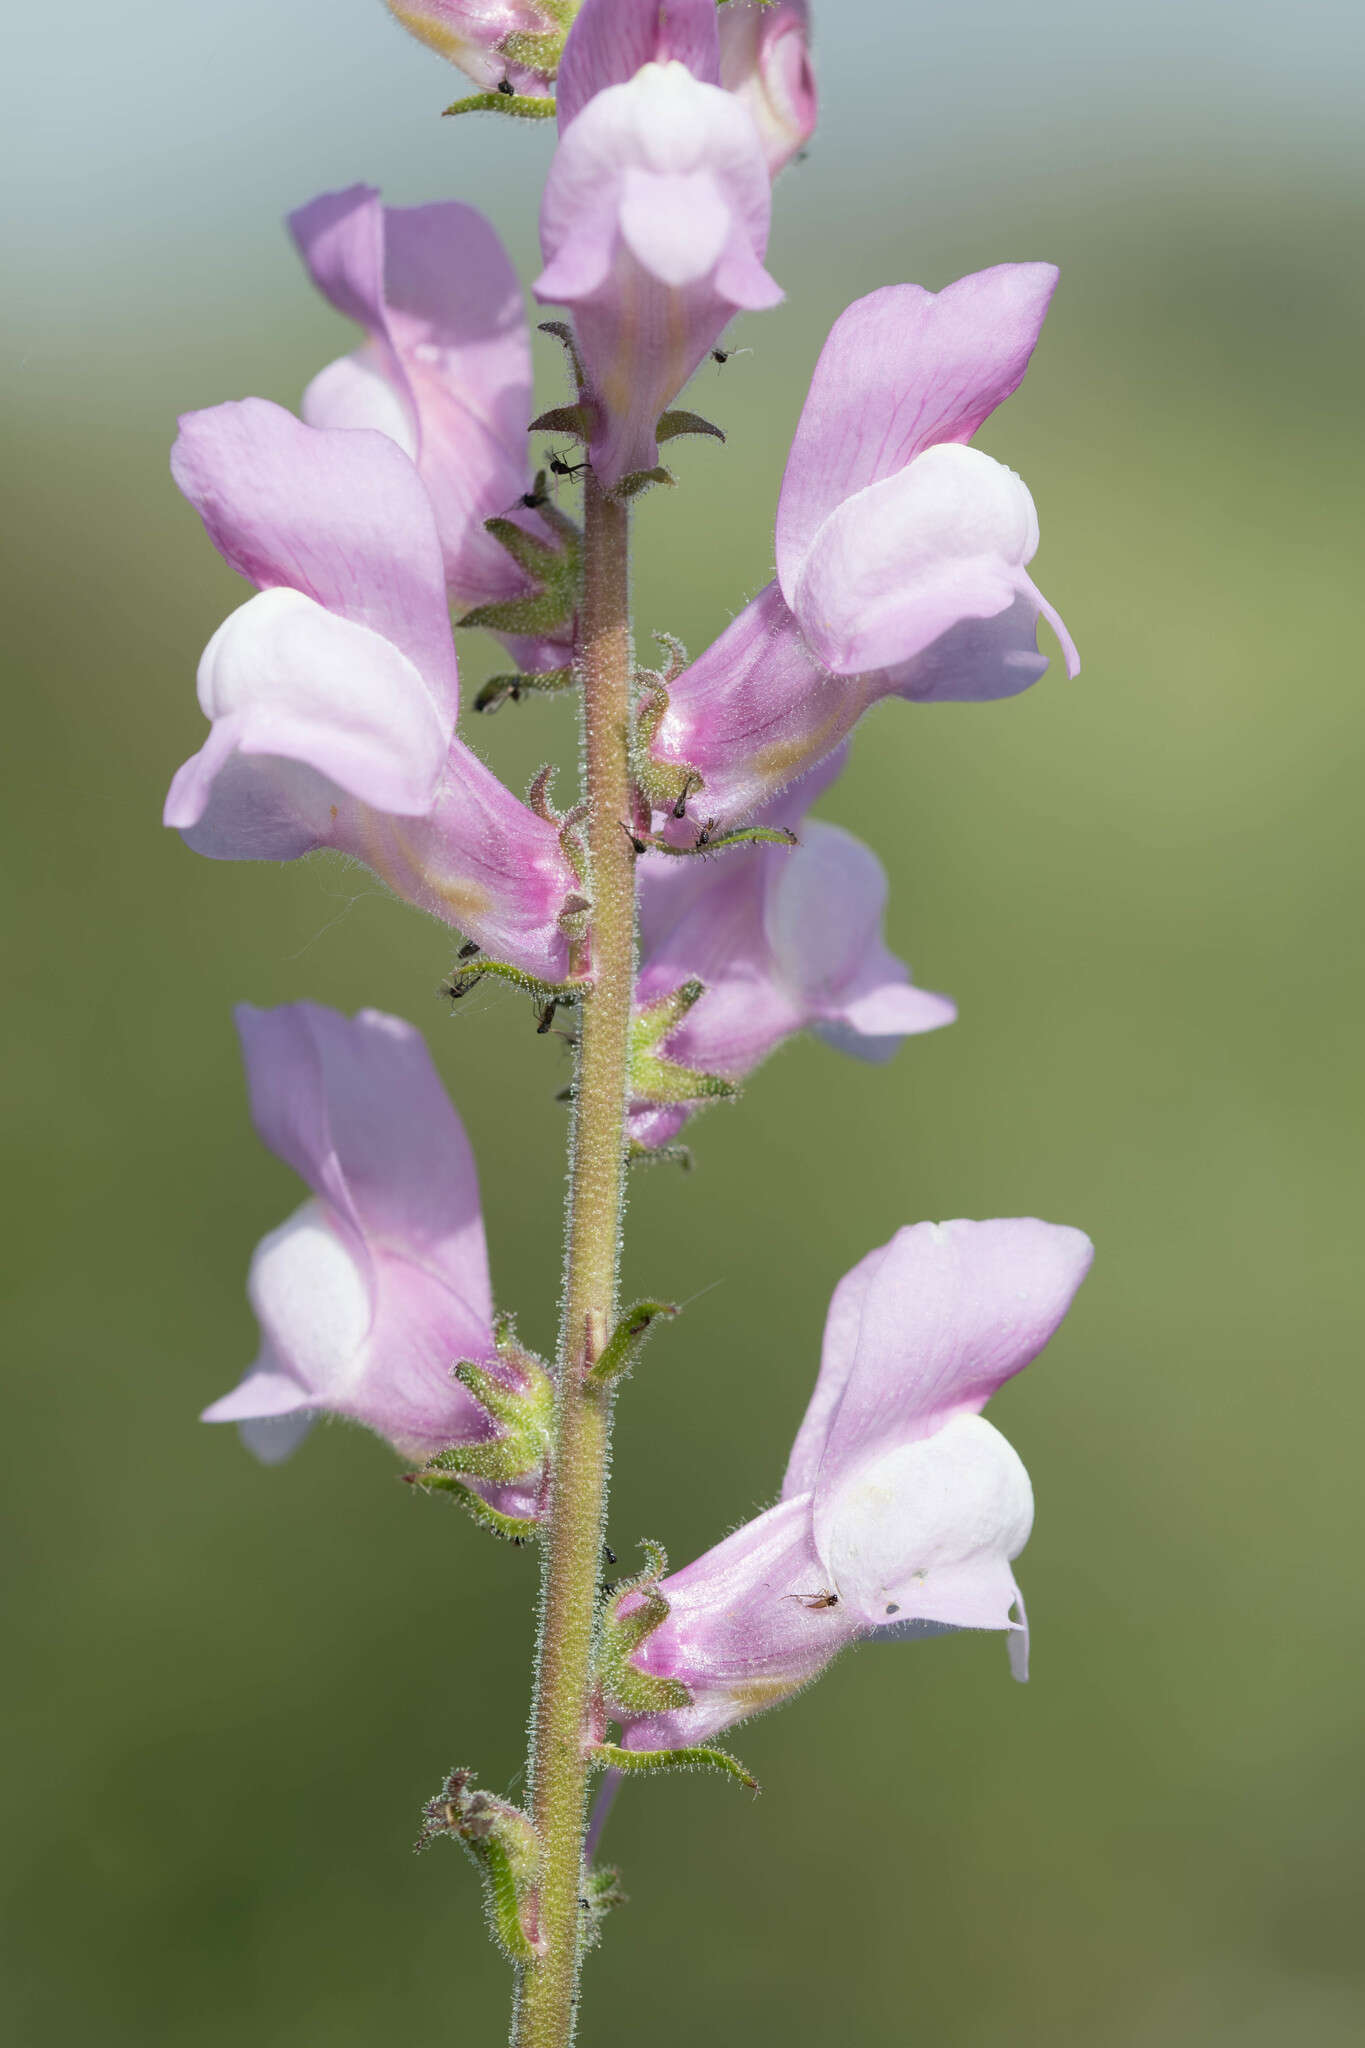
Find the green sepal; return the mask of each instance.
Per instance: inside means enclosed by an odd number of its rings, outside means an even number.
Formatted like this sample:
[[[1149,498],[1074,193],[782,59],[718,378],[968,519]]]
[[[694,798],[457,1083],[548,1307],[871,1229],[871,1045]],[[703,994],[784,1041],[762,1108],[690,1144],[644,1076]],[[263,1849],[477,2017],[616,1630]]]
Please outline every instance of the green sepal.
[[[603,1921],[609,1912],[628,1903],[628,1895],[622,1887],[619,1869],[614,1866],[589,1865],[584,1873],[580,1902],[582,1913],[582,1945],[585,1950],[596,1947],[600,1941]]]
[[[528,974],[511,963],[478,957],[471,957],[458,963],[443,991],[451,1000],[461,1000],[482,979],[489,977],[506,981],[529,995],[540,1005],[550,1000],[567,1005],[576,1002],[591,984],[581,981],[551,983]]]
[[[595,1669],[599,1689],[610,1713],[619,1718],[682,1710],[691,1704],[691,1695],[683,1682],[644,1673],[630,1661],[631,1655],[667,1617],[670,1606],[657,1583],[667,1572],[667,1558],[662,1546],[646,1539],[641,1546],[646,1555],[646,1567],[634,1577],[618,1583],[603,1607]],[[639,1604],[626,1613],[621,1612],[628,1596],[641,1595]]]
[[[543,1468],[551,1441],[555,1400],[554,1383],[543,1362],[517,1344],[511,1318],[503,1316],[495,1324],[494,1339],[499,1359],[506,1370],[503,1375],[476,1361],[462,1360],[453,1367],[453,1377],[477,1400],[491,1420],[499,1426],[500,1435],[475,1443],[454,1443],[439,1451],[415,1478],[423,1484],[429,1474],[448,1474],[507,1484]]]
[[[565,38],[564,31],[538,34],[533,32],[511,31],[504,36],[497,46],[500,54],[513,64],[551,78],[555,76],[562,53]]]
[[[550,1446],[554,1405],[554,1385],[543,1365],[522,1353],[513,1361],[524,1385],[514,1388],[486,1366],[463,1360],[454,1367],[453,1377],[471,1393],[501,1430],[501,1435],[474,1444],[454,1443],[434,1456],[425,1470],[506,1484],[542,1468]]]
[[[598,1743],[588,1753],[597,1767],[617,1769],[625,1773],[651,1773],[681,1770],[713,1770],[732,1777],[756,1793],[762,1790],[759,1783],[737,1758],[725,1751],[705,1745],[648,1751],[632,1750],[612,1743]]]
[[[688,1103],[737,1098],[740,1092],[738,1084],[721,1076],[707,1073],[646,1054],[632,1064],[630,1080],[632,1099],[658,1106],[676,1106]]]
[[[557,24],[556,29],[546,32],[512,30],[505,34],[497,44],[498,52],[511,63],[553,79],[557,73],[567,35],[582,0],[538,0],[538,11]]]
[[[680,816],[688,800],[705,786],[704,776],[686,764],[658,761],[651,751],[654,739],[669,705],[668,678],[649,671],[636,702],[630,736],[631,773],[636,786],[654,809],[669,810]]]
[[[536,638],[554,638],[566,632],[574,614],[577,594],[576,584],[572,602],[566,604],[565,595],[558,587],[547,586],[515,598],[480,605],[460,617],[455,623],[461,628],[483,628],[493,632]]]
[[[617,499],[632,499],[650,487],[660,485],[672,487],[676,484],[676,479],[668,469],[661,465],[650,469],[631,472],[620,479],[610,494]]]
[[[722,442],[727,439],[724,431],[701,415],[688,410],[674,409],[666,411],[660,416],[656,428],[656,439],[660,442],[682,435],[703,435],[716,438]]]
[[[646,1052],[656,1046],[678,1026],[705,992],[705,982],[693,977],[684,982],[674,991],[639,1008],[635,1014],[631,1030],[631,1054]]]
[[[531,671],[495,675],[485,682],[474,697],[472,709],[477,712],[494,712],[506,701],[519,702],[523,694],[549,694],[571,688],[577,679],[571,666],[566,666],[548,671]]]
[[[484,522],[485,529],[523,569],[532,574],[538,574],[548,569],[560,551],[542,536],[527,531],[505,515],[495,515]],[[475,618],[482,608],[477,608],[466,617]],[[539,506],[527,509],[542,510]]]
[[[632,1024],[629,1072],[629,1087],[632,1100],[660,1105],[675,1105],[697,1101],[732,1098],[740,1092],[736,1083],[717,1075],[687,1068],[659,1056],[654,1050],[677,1026],[705,992],[705,984],[693,978],[668,995],[639,1009]]]
[[[629,1166],[640,1166],[654,1164],[670,1164],[678,1166],[684,1173],[693,1170],[694,1161],[691,1148],[681,1144],[670,1144],[652,1147],[633,1139],[628,1143],[627,1160]]]
[[[521,1388],[513,1387],[487,1367],[472,1361],[460,1361],[454,1369],[454,1378],[472,1394],[491,1417],[509,1431],[532,1427],[537,1431],[547,1428],[554,1409],[554,1385],[541,1362],[519,1352],[514,1364],[526,1383]],[[468,1470],[454,1461],[463,1451],[458,1445],[438,1455],[444,1469]]]
[[[581,388],[585,382],[583,362],[570,323],[557,319],[539,323],[537,330],[559,341],[565,348],[573,367],[577,383]]]
[[[554,118],[557,110],[553,96],[534,96],[502,92],[495,89],[461,98],[442,110],[444,116],[455,116],[474,112],[485,111],[525,119],[543,119]]]
[[[511,1516],[494,1508],[454,1474],[427,1469],[400,1475],[405,1482],[426,1492],[446,1494],[492,1534],[517,1546],[527,1543],[539,1533],[539,1524],[534,1520]]]
[[[712,834],[703,826],[696,841],[690,846],[675,845],[660,837],[649,841],[650,850],[674,857],[690,857],[716,854],[736,846],[755,844],[774,844],[794,847],[799,844],[796,834],[787,827],[773,827],[743,826]]]
[[[525,1931],[521,1910],[528,1903],[539,1874],[539,1840],[530,1817],[516,1807],[484,1791],[472,1789],[473,1773],[465,1769],[450,1772],[440,1794],[424,1807],[422,1829],[416,1846],[419,1851],[443,1835],[458,1840],[474,1860],[483,1880],[486,1916],[494,1939],[510,1961],[521,1966],[534,1960],[539,1952]]]
[[[648,751],[651,734],[640,734],[640,743],[632,747],[631,772],[634,783],[655,810],[671,811],[680,817],[687,802],[705,787],[704,778],[699,772],[682,763],[660,761]],[[657,726],[658,718],[653,718],[652,723]]]
[[[501,515],[485,520],[484,527],[531,579],[536,587],[518,596],[473,607],[456,621],[460,626],[541,638],[568,637],[578,606],[581,581],[581,536],[576,526],[546,499],[534,507],[548,523],[557,537],[558,545],[524,529],[513,520]]]
[[[592,436],[594,424],[589,406],[585,401],[577,404],[549,408],[531,422],[528,432],[534,433],[567,434],[581,442],[587,442]]]
[[[675,1317],[679,1312],[677,1305],[652,1301],[641,1301],[633,1305],[619,1320],[602,1354],[585,1375],[587,1383],[598,1386],[613,1385],[634,1367],[645,1341],[656,1321]]]

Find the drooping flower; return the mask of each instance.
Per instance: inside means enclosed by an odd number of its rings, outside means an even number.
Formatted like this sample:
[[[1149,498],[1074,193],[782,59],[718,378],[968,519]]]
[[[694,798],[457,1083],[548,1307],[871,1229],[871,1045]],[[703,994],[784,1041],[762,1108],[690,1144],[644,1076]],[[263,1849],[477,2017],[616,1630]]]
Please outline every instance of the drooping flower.
[[[652,744],[664,787],[679,786],[689,770],[704,781],[696,809],[729,821],[770,796],[836,746],[872,702],[892,694],[914,701],[983,701],[1017,694],[1048,666],[1035,641],[1040,614],[1058,635],[1069,675],[1080,667],[1066,628],[1026,573],[1040,538],[1032,498],[1016,474],[967,443],[986,418],[1021,382],[1057,279],[1052,265],[999,265],[932,294],[915,285],[888,286],[853,304],[836,322],[819,359],[786,467],[776,522],[777,577],[677,681]]]
[[[395,441],[414,461],[435,511],[450,598],[459,611],[527,596],[528,576],[484,523],[507,515],[524,531],[552,544],[544,522],[520,503],[530,481],[527,434],[531,416],[532,372],[529,331],[517,274],[493,228],[474,208],[451,202],[408,208],[385,208],[376,189],[360,185],[318,198],[289,216],[289,226],[313,281],[331,304],[366,330],[366,344],[318,373],[304,395],[302,413],[309,425],[326,428],[374,427]],[[557,659],[564,662],[572,635],[572,617],[566,620]],[[556,660],[543,654],[526,665],[552,667]]]
[[[763,266],[771,212],[770,179],[755,123],[741,100],[719,87],[719,52],[713,0],[670,0],[667,6],[628,0],[586,0],[566,45],[557,88],[561,136],[545,187],[540,222],[545,268],[533,287],[539,300],[570,305],[596,421],[588,451],[598,479],[608,488],[657,464],[656,423],[737,310],[772,307],[783,295]]]
[[[692,980],[706,989],[657,1049],[665,1059],[691,1071],[740,1081],[790,1035],[808,1028],[835,1048],[871,1062],[888,1060],[906,1036],[947,1025],[957,1014],[950,999],[913,987],[906,965],[889,952],[882,935],[888,885],[877,857],[848,831],[805,815],[843,767],[843,750],[763,809],[756,822],[796,831],[798,845],[759,844],[714,859],[649,856],[638,867],[643,962],[637,981],[637,1006],[658,1003]],[[690,1105],[656,1106],[637,1101],[632,1107],[631,1136],[650,1147],[672,1138],[690,1113]]]
[[[269,1463],[289,1455],[321,1413],[365,1424],[409,1458],[426,1459],[454,1444],[485,1444],[497,1434],[487,1411],[451,1372],[457,1361],[485,1362],[496,1374],[508,1371],[496,1352],[486,1248],[474,1160],[463,1126],[444,1092],[419,1032],[401,1020],[369,1009],[350,1020],[325,1007],[304,1003],[270,1010],[241,1005],[237,1013],[254,1123],[263,1142],[307,1182],[313,1196],[256,1247],[247,1288],[262,1332],[259,1355],[237,1388],[204,1411],[206,1422],[237,1422],[249,1447]],[[479,1489],[505,1514],[533,1515],[539,1475],[529,1472],[519,1483]]]
[[[729,0],[719,9],[720,83],[743,99],[757,126],[773,177],[806,145],[817,123],[817,91],[809,54],[809,10],[805,0],[735,0]]]
[[[554,67],[542,57],[539,63],[524,61],[536,52],[522,43],[521,38],[545,38],[551,47],[562,33],[564,21],[572,12],[572,0],[386,0],[392,15],[416,37],[465,72],[476,84],[485,89],[497,89],[506,81],[517,93],[542,94],[547,90]],[[512,54],[522,49],[523,62]]]
[[[623,1717],[627,1747],[684,1747],[787,1697],[819,1673],[840,1650],[860,1638],[913,1636],[960,1628],[1007,1630],[1016,1676],[1026,1676],[1026,1628],[1011,1565],[1030,1535],[1033,1507],[1029,1478],[1015,1451],[979,1412],[1001,1384],[1034,1360],[1060,1325],[1091,1262],[1092,1246],[1080,1231],[1026,1219],[906,1227],[844,1277],[831,1300],[817,1385],[795,1441],[779,1503],[658,1586],[669,1611],[630,1656],[639,1674],[685,1686],[691,1703]]]
[[[568,948],[557,919],[577,885],[553,826],[515,798],[455,734],[458,682],[437,532],[426,492],[408,456],[378,432],[310,428],[267,400],[247,399],[185,416],[172,460],[176,482],[199,512],[220,555],[259,590],[215,632],[199,665],[198,698],[213,727],[203,748],[178,771],[167,798],[164,821],[210,858],[289,860],[323,847],[336,848],[365,862],[397,892],[536,976],[562,979]]]

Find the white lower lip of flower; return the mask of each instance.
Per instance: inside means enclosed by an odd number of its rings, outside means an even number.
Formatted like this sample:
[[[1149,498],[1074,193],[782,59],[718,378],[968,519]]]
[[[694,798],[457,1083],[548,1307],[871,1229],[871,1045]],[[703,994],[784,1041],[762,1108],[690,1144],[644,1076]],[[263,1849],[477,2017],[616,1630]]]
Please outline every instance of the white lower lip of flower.
[[[1032,1527],[1033,1503],[1029,1477],[1017,1453],[992,1425],[975,1414],[955,1417],[932,1437],[894,1448],[856,1472],[837,1493],[826,1515],[823,1560],[842,1603],[875,1623],[895,1614],[911,1618],[933,1594],[936,1577],[969,1565],[1007,1562],[1021,1551]]]
[[[247,1286],[252,1305],[275,1350],[305,1390],[335,1399],[350,1392],[361,1376],[373,1305],[367,1279],[328,1221],[322,1203],[311,1200],[257,1245]]]

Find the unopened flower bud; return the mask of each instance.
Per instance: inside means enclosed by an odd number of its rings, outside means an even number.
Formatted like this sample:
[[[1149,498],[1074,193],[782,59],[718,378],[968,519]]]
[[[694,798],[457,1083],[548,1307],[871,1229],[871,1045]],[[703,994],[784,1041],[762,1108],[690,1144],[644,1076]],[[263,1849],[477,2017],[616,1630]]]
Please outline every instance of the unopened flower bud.
[[[805,146],[817,122],[817,91],[808,49],[809,11],[805,0],[728,0],[719,10],[721,84],[744,102],[755,122],[773,177]]]
[[[516,92],[543,93],[554,74],[554,57],[576,10],[576,0],[387,0],[391,14],[410,32],[485,89],[498,89],[506,80]]]

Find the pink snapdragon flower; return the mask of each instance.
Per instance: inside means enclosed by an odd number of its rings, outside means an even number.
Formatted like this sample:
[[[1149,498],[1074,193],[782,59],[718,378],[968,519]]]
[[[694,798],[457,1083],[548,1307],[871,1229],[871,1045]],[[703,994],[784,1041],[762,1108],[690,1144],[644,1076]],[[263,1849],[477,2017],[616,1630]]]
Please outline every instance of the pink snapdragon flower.
[[[549,75],[543,70],[510,61],[501,48],[508,35],[551,36],[560,29],[565,8],[536,4],[536,0],[386,0],[391,13],[414,36],[466,73],[482,89],[498,89],[505,79],[518,93],[543,94],[548,90]]]
[[[302,1003],[269,1011],[241,1005],[236,1014],[245,1060],[253,1121],[263,1142],[307,1182],[313,1197],[256,1247],[247,1289],[261,1329],[261,1352],[237,1388],[204,1411],[204,1421],[238,1423],[247,1445],[268,1463],[287,1457],[321,1413],[338,1415],[366,1425],[411,1459],[426,1459],[455,1443],[483,1443],[497,1433],[486,1411],[451,1372],[464,1359],[506,1372],[495,1351],[487,1255],[474,1160],[463,1126],[444,1092],[419,1032],[399,1019],[368,1009],[351,1020],[318,1004]],[[504,1513],[533,1515],[539,1475],[481,1493]]]
[[[493,228],[474,208],[451,202],[408,208],[384,208],[375,189],[361,185],[319,197],[289,217],[289,226],[313,281],[334,307],[366,330],[366,344],[320,371],[305,391],[301,412],[310,425],[326,428],[374,427],[394,440],[414,460],[434,509],[451,600],[459,611],[523,596],[530,586],[526,574],[485,527],[486,519],[510,514],[526,531],[550,538],[542,522],[519,503],[530,481],[527,434],[531,416],[532,370],[529,331],[517,274]],[[535,655],[526,665],[552,667],[568,659],[568,645]]]
[[[173,474],[226,561],[259,590],[216,631],[200,662],[197,692],[212,729],[202,749],[178,771],[168,795],[164,821],[210,858],[286,860],[329,846],[364,861],[396,891],[531,973],[559,980],[567,970],[567,945],[557,918],[578,883],[561,850],[555,827],[517,800],[455,734],[458,682],[438,537],[429,499],[409,458],[386,437],[372,431],[312,429],[268,401],[248,399],[185,416],[172,459]]]
[[[806,0],[729,0],[719,9],[720,83],[745,101],[758,130],[773,177],[806,145],[817,123],[817,91],[809,55],[809,11]]]
[[[808,818],[806,813],[844,766],[843,750],[767,806],[756,822],[796,830],[796,847],[764,844],[727,853],[716,860],[659,856],[644,859],[639,869],[642,963],[637,982],[637,1005],[658,1001],[694,978],[705,984],[705,993],[658,1049],[666,1059],[693,1070],[740,1081],[789,1036],[807,1028],[837,1049],[873,1063],[890,1059],[905,1037],[952,1023],[957,1011],[950,999],[913,987],[907,967],[885,947],[883,927],[888,890],[885,873],[873,852],[843,828]],[[688,1105],[659,1107],[636,1103],[629,1127],[635,1142],[655,1146],[673,1137],[692,1111]]]
[[[539,300],[570,305],[596,420],[589,450],[595,473],[606,488],[657,463],[656,422],[738,310],[771,307],[783,294],[763,266],[772,207],[767,164],[754,121],[742,101],[721,89],[714,0],[586,0],[565,47],[557,85],[561,136],[545,187],[540,221],[545,267],[533,288]]]
[[[1080,667],[1066,628],[1026,573],[1040,539],[1032,498],[1015,473],[967,443],[985,419],[1021,383],[1058,276],[1049,264],[999,265],[932,294],[915,285],[888,286],[854,303],[835,323],[817,364],[784,474],[776,527],[777,576],[676,683],[653,745],[657,759],[705,778],[696,809],[727,821],[745,813],[831,751],[873,701],[892,694],[914,701],[983,701],[1017,694],[1048,666],[1035,641],[1040,614],[1058,635],[1069,675]]]
[[[1027,1636],[1011,1564],[1030,1534],[1033,1506],[1029,1478],[1017,1454],[980,1412],[997,1387],[1037,1357],[1061,1323],[1092,1260],[1092,1246],[1080,1231],[1025,1219],[919,1225],[904,1229],[845,1276],[831,1299],[817,1384],[794,1444],[779,1503],[660,1585],[670,1611],[631,1656],[639,1671],[686,1686],[692,1704],[629,1719],[622,1740],[635,1748],[684,1747],[791,1695],[854,1640],[966,1628],[1008,1631],[1016,1676],[1025,1676]]]

